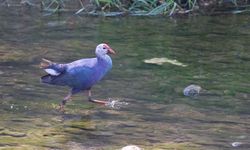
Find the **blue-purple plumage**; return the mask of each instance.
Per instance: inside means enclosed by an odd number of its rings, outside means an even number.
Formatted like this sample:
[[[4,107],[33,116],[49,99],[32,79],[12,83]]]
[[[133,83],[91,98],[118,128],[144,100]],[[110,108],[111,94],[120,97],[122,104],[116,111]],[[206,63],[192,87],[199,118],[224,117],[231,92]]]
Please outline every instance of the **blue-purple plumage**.
[[[92,86],[102,79],[107,72],[112,68],[112,61],[110,57],[106,54],[99,54],[97,50],[96,53],[97,57],[95,58],[90,58],[82,59],[66,64],[60,64],[49,62],[49,66],[43,67],[45,71],[49,73],[49,74],[42,77],[41,76],[41,81],[44,83],[51,84],[55,85],[68,86],[72,88],[72,94],[76,93],[81,91],[90,89]],[[50,71],[55,71],[56,74],[51,74],[50,75]],[[45,69],[51,69],[51,70],[47,70]]]
[[[88,100],[91,102],[106,105],[108,104],[108,101],[98,100],[92,98],[91,89],[92,86],[102,79],[107,72],[112,68],[112,61],[109,55],[107,54],[115,54],[115,53],[107,44],[103,43],[97,46],[95,51],[96,57],[97,58],[90,58],[82,59],[66,64],[61,64],[55,63],[45,59],[42,59],[42,61],[40,67],[45,70],[48,74],[42,77],[41,78],[41,82],[48,84],[64,86],[68,86],[71,87],[71,91],[69,93],[61,102],[60,106],[60,110],[64,111],[64,107],[68,100],[71,99],[72,95],[81,91],[87,90],[88,92]]]

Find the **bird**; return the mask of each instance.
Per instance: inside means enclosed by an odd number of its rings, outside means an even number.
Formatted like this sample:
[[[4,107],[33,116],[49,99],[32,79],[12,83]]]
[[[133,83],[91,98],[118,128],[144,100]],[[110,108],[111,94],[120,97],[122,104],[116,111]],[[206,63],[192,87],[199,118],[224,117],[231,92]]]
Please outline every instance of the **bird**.
[[[41,77],[41,82],[46,84],[62,86],[67,86],[71,88],[67,96],[63,99],[59,105],[59,110],[63,111],[66,104],[72,97],[76,93],[87,91],[88,95],[88,100],[91,102],[104,105],[107,104],[107,101],[94,99],[92,97],[91,89],[93,85],[94,85],[104,77],[112,67],[112,60],[109,54],[116,54],[114,50],[106,43],[102,43],[97,45],[95,50],[96,58],[85,58],[81,59],[68,63],[56,63],[44,58],[42,60],[40,64],[40,68],[44,70],[47,74]]]

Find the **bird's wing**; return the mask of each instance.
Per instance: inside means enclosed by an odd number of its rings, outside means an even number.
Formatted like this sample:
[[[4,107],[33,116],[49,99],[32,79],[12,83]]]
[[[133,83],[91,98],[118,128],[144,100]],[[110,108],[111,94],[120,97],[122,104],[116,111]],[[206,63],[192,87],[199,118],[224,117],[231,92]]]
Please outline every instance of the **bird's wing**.
[[[69,70],[73,68],[83,67],[84,68],[93,68],[97,63],[97,58],[86,58],[84,59],[76,60],[76,61],[66,64],[67,65],[67,69]]]
[[[86,59],[81,59],[67,64],[63,64],[64,66],[64,70],[62,73],[60,69],[61,69],[59,65],[58,69],[57,67],[49,67],[50,70],[51,68],[59,73],[58,75],[54,75],[50,74],[50,76],[47,76],[42,78],[42,82],[51,84],[60,85],[67,85],[71,87],[79,87],[83,86],[84,83],[87,87],[89,83],[90,85],[92,81],[92,75],[95,70],[94,69],[94,68],[97,63],[97,59],[95,58],[88,58]]]
[[[66,69],[66,65],[64,64],[58,64],[46,59],[42,59],[42,61],[40,65],[40,68],[44,69],[48,74],[55,76],[57,76],[63,73]]]

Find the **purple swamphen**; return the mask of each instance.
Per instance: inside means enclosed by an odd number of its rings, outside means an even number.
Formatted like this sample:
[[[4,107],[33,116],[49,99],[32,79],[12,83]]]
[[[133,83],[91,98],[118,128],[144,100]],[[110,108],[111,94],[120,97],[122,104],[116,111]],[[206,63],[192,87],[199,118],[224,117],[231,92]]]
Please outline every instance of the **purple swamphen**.
[[[102,43],[97,46],[95,51],[96,57],[97,58],[89,58],[77,60],[73,62],[65,64],[61,64],[55,63],[45,59],[42,59],[42,61],[40,65],[41,68],[45,70],[48,74],[42,77],[41,78],[41,82],[44,83],[53,85],[68,86],[72,89],[71,90],[67,96],[63,99],[60,105],[60,110],[64,110],[64,106],[69,99],[71,99],[72,95],[78,93],[82,91],[88,91],[88,97],[89,101],[100,104],[104,104],[104,106],[107,102],[108,101],[92,99],[91,92],[91,87],[103,78],[106,73],[112,68],[112,60],[110,56],[107,54],[115,54],[115,50],[114,52],[107,44]]]

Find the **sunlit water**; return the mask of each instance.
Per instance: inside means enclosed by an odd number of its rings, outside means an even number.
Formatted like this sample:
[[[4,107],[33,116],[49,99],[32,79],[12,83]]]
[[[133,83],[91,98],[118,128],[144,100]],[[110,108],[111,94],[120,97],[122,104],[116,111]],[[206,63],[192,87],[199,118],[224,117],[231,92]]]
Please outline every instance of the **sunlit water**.
[[[234,149],[234,142],[240,142],[236,149],[250,149],[250,92],[250,68],[250,29],[250,16],[224,16],[179,18],[174,19],[166,18],[151,18],[129,17],[119,18],[83,17],[68,15],[56,16],[44,16],[35,10],[1,9],[0,16],[0,105],[0,148],[27,149],[119,149],[127,145],[134,144],[146,149],[221,149]],[[45,74],[38,66],[42,57],[59,62],[67,62],[86,57],[94,57],[94,49],[97,44],[105,41],[118,53],[113,57],[113,70],[99,83],[93,87],[93,95],[97,98],[104,98],[120,102],[120,109],[96,105],[88,102],[86,94],[82,93],[74,96],[72,101],[67,104],[65,113],[58,112],[56,108],[69,89],[65,87],[57,87],[40,84],[39,77]],[[183,96],[183,89],[192,83],[203,87],[198,96],[192,97]],[[171,60],[158,65],[145,63],[145,60],[153,58],[165,58],[165,60]],[[183,66],[170,62],[178,62],[186,65]]]

